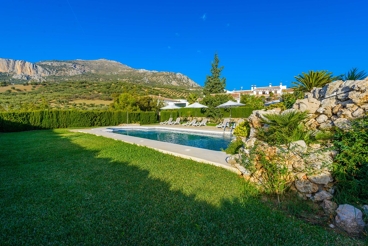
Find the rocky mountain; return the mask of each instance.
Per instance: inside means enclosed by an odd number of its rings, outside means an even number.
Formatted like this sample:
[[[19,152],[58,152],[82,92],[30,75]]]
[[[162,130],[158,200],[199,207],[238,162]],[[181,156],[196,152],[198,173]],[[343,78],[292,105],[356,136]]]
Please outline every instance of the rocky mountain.
[[[156,85],[171,85],[189,87],[199,87],[199,85],[189,78],[181,73],[165,72],[150,71],[143,69],[135,69],[118,62],[104,59],[94,60],[81,60],[59,61],[58,60],[44,61],[33,63],[21,60],[4,59],[0,58],[0,80],[5,81],[9,81],[15,83],[21,83],[26,80],[39,82],[46,81],[52,82],[69,81],[123,81],[135,83],[140,83]]]

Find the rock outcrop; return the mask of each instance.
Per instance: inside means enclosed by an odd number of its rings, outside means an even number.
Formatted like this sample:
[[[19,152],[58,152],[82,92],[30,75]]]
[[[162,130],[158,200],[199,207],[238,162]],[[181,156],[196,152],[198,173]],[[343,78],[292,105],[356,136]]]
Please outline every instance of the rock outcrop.
[[[335,81],[321,88],[316,88],[306,95],[306,98],[297,100],[293,107],[295,109],[301,111],[308,111],[309,115],[309,120],[306,124],[306,126],[313,130],[317,129],[326,130],[334,126],[345,129],[349,127],[348,120],[364,116],[368,111],[368,77],[364,80],[350,81]]]
[[[292,143],[287,146],[272,146],[255,138],[260,128],[267,129],[267,125],[264,121],[264,116],[268,114],[283,114],[294,110],[299,111],[308,111],[308,117],[305,121],[305,126],[311,130],[324,130],[336,127],[343,129],[349,129],[351,120],[368,115],[368,77],[364,80],[354,81],[337,81],[329,84],[321,88],[316,88],[306,95],[305,99],[297,100],[292,109],[289,109],[282,112],[276,109],[270,110],[255,110],[247,119],[251,128],[249,137],[244,140],[244,147],[241,154],[238,155],[238,163],[245,162],[240,158],[251,159],[254,163],[253,170],[240,170],[245,178],[249,179],[255,183],[260,183],[259,181],[264,179],[260,154],[254,158],[254,153],[262,153],[266,157],[268,161],[272,161],[275,155],[280,166],[285,165],[290,174],[286,177],[293,187],[303,199],[310,199],[315,202],[320,203],[326,213],[332,214],[336,211],[337,204],[331,201],[334,193],[334,182],[331,171],[336,151],[331,150],[331,144],[318,144],[308,145],[303,141],[297,141]],[[361,211],[349,205],[344,205],[339,207],[336,218],[337,225],[350,233],[360,233],[364,227],[364,223],[361,218]]]
[[[118,62],[104,59],[94,60],[82,60],[60,61],[45,61],[34,63],[19,60],[5,59],[0,58],[0,73],[5,73],[11,78],[21,80],[52,81],[83,80],[83,81],[90,80],[98,81],[109,80],[118,80],[136,83],[146,83],[166,85],[172,85],[190,87],[199,87],[199,85],[185,75],[179,73],[150,71],[143,69],[134,69]]]
[[[45,69],[38,65],[34,64],[33,63],[21,60],[3,59],[0,58],[0,72],[5,73],[12,75],[13,78],[19,79],[23,79],[27,80],[32,78],[33,79],[37,79],[37,80],[45,76],[49,76],[51,73],[46,69]]]

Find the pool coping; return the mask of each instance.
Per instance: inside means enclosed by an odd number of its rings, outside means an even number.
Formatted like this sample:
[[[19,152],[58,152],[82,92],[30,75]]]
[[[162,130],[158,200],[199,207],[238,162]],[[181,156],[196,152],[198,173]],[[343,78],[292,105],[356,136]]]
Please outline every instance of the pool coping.
[[[216,151],[182,145],[170,143],[147,139],[136,137],[113,133],[109,128],[158,128],[170,130],[176,130],[192,132],[204,132],[214,134],[212,133],[220,134],[220,131],[213,131],[201,129],[199,130],[183,128],[173,128],[166,126],[160,126],[156,125],[148,126],[137,126],[128,125],[124,126],[113,126],[103,127],[88,129],[79,129],[71,130],[75,132],[86,133],[109,138],[128,143],[146,147],[156,150],[163,153],[187,159],[190,159],[199,162],[212,165],[223,168],[236,173],[240,174],[239,170],[227,162],[229,155],[222,151]]]

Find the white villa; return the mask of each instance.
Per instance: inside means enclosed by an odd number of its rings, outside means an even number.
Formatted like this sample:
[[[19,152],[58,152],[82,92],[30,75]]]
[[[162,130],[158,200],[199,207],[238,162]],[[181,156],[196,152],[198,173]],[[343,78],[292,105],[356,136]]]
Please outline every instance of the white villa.
[[[226,93],[231,94],[234,98],[235,99],[240,100],[240,96],[244,94],[259,96],[264,96],[268,97],[272,92],[275,95],[281,96],[283,92],[284,92],[287,90],[287,86],[280,83],[280,85],[274,86],[270,83],[269,86],[265,87],[257,87],[256,85],[252,85],[250,90],[238,90],[226,91]]]

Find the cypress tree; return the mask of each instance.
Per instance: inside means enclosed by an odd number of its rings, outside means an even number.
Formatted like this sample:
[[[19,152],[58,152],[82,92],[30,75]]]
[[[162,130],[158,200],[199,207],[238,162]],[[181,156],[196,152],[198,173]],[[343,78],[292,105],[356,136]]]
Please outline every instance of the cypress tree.
[[[204,87],[204,94],[206,95],[216,93],[223,93],[226,85],[226,78],[220,78],[221,73],[224,68],[223,66],[219,67],[219,59],[217,54],[215,54],[214,59],[214,60],[211,65],[212,66],[211,71],[211,75],[207,75]]]

